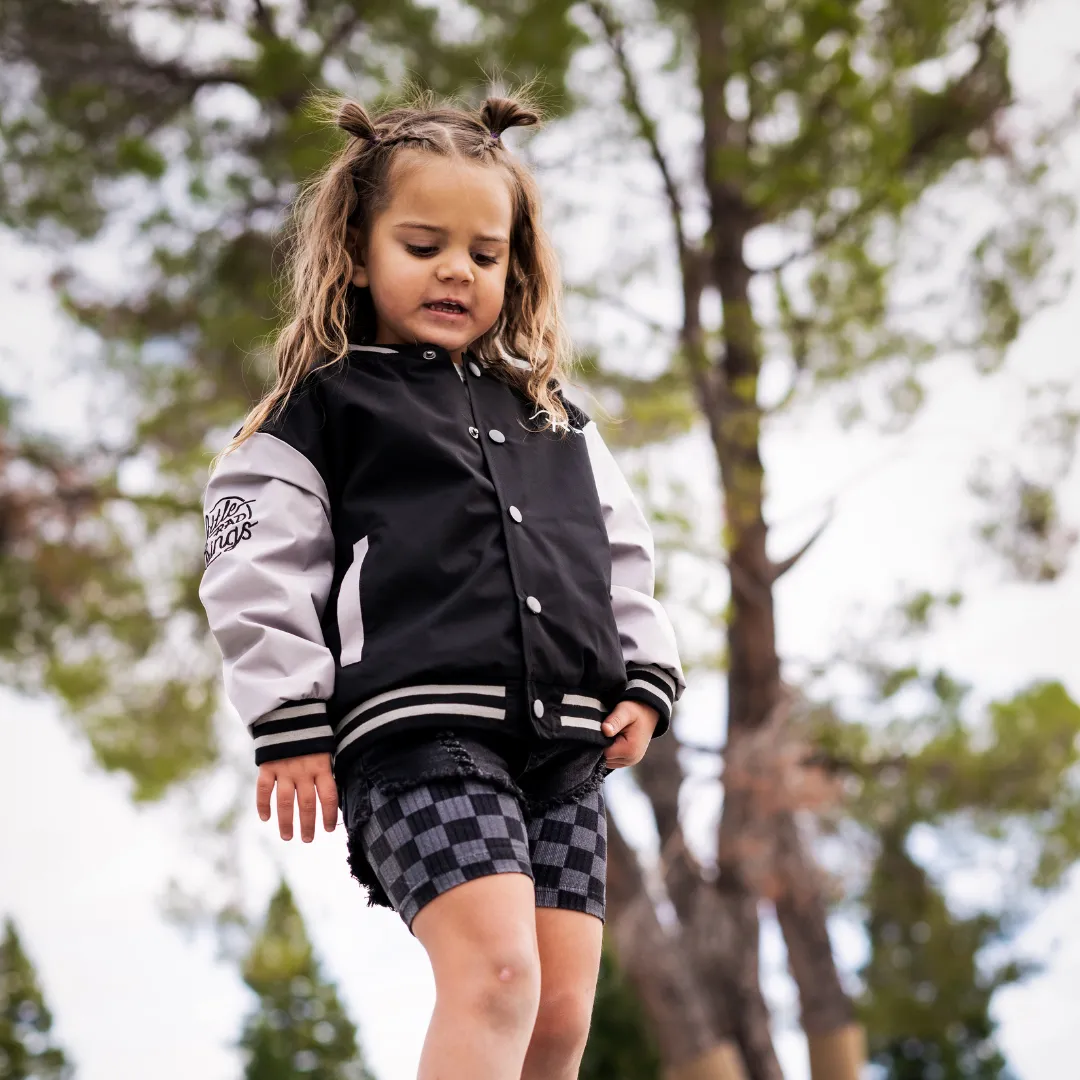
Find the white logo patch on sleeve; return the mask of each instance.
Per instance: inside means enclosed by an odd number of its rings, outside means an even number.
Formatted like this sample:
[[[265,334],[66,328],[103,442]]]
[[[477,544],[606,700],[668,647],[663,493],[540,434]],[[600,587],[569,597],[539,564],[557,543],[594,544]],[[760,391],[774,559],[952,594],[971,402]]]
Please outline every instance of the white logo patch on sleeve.
[[[252,505],[255,499],[245,500],[230,495],[218,500],[205,516],[206,545],[204,551],[205,566],[209,566],[219,555],[233,549],[243,540],[251,538],[253,528],[258,522],[253,517]]]

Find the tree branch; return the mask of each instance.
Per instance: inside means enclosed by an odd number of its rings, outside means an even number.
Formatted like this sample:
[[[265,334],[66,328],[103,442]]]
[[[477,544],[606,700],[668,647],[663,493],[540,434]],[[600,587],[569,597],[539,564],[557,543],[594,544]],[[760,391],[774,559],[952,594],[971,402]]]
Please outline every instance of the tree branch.
[[[843,215],[828,227],[815,230],[806,247],[786,256],[770,266],[754,270],[755,274],[777,275],[795,263],[807,258],[833,243],[852,226],[883,203],[888,195],[883,188],[863,199],[855,208]]]
[[[634,319],[654,333],[668,335],[678,333],[679,327],[666,325],[649,317],[617,295],[605,291],[593,285],[580,285],[566,284],[565,289],[566,294],[579,296],[587,300],[604,304]]]
[[[273,39],[278,38],[272,10],[267,7],[262,0],[253,0],[253,19],[255,24],[264,34]]]
[[[250,87],[250,80],[234,68],[213,69],[199,72],[170,61],[155,62],[142,58],[134,66],[150,75],[162,76],[187,87],[188,91],[192,95],[204,86],[221,85],[236,85],[246,88]]]
[[[644,107],[637,81],[625,49],[623,28],[603,0],[589,0],[589,7],[602,26],[609,45],[613,53],[624,84],[624,100],[628,110],[637,123],[640,134],[647,144],[651,155],[661,175],[676,236],[680,264],[687,258],[690,250],[685,231],[683,207],[677,184],[659,142],[656,124]]]
[[[351,36],[361,20],[360,12],[354,7],[342,12],[337,23],[326,36],[323,46],[316,57],[317,66],[320,70],[331,52],[340,47],[341,43]]]
[[[831,507],[828,516],[801,547],[791,555],[777,563],[773,563],[769,581],[774,583],[797,564],[799,560],[803,557],[831,523],[833,516],[833,511]]]

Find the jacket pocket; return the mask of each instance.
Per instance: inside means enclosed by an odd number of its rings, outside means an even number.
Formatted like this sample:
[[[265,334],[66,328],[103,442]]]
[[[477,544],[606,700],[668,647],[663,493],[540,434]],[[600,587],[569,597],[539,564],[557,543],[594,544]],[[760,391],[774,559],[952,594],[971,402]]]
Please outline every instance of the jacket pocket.
[[[342,667],[360,662],[363,652],[365,636],[361,599],[361,570],[369,549],[369,538],[365,536],[356,542],[353,549],[353,560],[342,581],[337,600],[337,618],[341,648],[340,663]]]

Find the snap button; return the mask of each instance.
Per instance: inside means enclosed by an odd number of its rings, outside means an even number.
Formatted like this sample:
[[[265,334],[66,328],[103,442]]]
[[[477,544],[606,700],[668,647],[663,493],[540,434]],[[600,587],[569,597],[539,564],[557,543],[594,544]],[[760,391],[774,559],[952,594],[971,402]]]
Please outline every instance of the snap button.
[[[479,439],[479,430],[474,426],[469,426],[469,434],[475,439]]]
[[[528,608],[532,613],[537,614],[541,612],[542,608],[539,600],[532,596],[528,596],[526,599],[526,604]]]
[[[545,708],[544,704],[540,699],[535,699],[533,705],[533,711],[536,718],[542,718],[545,712]]]
[[[422,355],[424,359],[431,360],[435,359],[437,355],[435,351],[429,349],[424,351]]]
[[[478,365],[473,362],[469,362],[469,369],[473,376],[477,377],[481,377],[482,372]]]
[[[494,443],[500,444],[505,442],[505,437],[503,433],[496,429],[489,430],[489,437]]]
[[[511,505],[508,510],[509,514],[514,521],[518,523],[522,522],[522,515],[519,509],[515,506]]]

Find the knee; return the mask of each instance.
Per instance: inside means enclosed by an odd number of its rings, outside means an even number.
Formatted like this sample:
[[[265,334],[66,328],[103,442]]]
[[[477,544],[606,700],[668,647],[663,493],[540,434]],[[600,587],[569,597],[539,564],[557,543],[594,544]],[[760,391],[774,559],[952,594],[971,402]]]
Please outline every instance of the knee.
[[[589,1035],[593,1003],[592,995],[571,991],[541,995],[530,1048],[530,1056],[557,1064],[562,1062],[577,1061],[583,1052]]]
[[[453,985],[446,987],[447,1000],[465,1008],[475,1020],[494,1030],[504,1033],[530,1031],[534,1025],[540,998],[540,969],[538,955],[526,947],[511,947],[487,949],[453,980]]]

